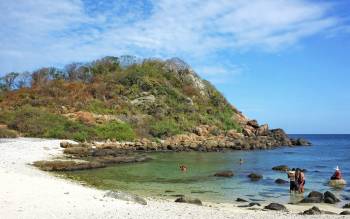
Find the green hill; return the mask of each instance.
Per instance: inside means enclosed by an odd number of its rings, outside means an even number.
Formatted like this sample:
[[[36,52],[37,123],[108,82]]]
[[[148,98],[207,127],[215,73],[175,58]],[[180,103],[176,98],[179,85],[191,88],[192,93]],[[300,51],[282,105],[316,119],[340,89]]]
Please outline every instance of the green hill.
[[[247,121],[243,115],[225,99],[219,91],[207,81],[203,80],[185,63],[179,59],[175,58],[166,61],[153,59],[138,60],[130,56],[121,57],[108,57],[88,63],[74,63],[66,66],[62,69],[52,68],[42,68],[30,73],[11,73],[1,78],[0,105],[0,124],[25,136],[74,139],[79,141],[112,139],[121,140],[132,140],[141,138],[156,139],[162,139],[179,134],[192,133],[199,125],[207,125],[215,128],[211,129],[212,135],[234,130],[238,133],[242,132]]]

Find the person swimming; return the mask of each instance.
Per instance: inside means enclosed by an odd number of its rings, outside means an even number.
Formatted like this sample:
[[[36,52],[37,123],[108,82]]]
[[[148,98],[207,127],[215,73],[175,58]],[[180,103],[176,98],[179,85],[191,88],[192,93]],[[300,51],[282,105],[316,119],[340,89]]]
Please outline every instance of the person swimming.
[[[341,180],[342,179],[342,175],[340,170],[338,166],[335,168],[335,171],[333,175],[331,176],[331,180]]]
[[[179,166],[181,172],[186,172],[187,170],[187,166],[182,164],[182,165]]]
[[[242,158],[241,157],[239,161],[240,163],[241,166],[244,162]]]

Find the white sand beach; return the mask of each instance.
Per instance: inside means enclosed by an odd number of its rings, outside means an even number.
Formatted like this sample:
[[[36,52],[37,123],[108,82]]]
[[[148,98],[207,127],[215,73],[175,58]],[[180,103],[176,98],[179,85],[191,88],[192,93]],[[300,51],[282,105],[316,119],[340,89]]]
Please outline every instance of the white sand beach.
[[[60,140],[50,140],[27,138],[19,138],[15,139],[0,139],[0,218],[6,219],[17,218],[133,218],[243,218],[345,218],[345,216],[329,215],[322,215],[308,216],[298,215],[298,213],[313,206],[309,205],[304,206],[286,205],[290,213],[283,212],[265,211],[260,207],[253,210],[237,207],[238,203],[227,204],[220,204],[204,203],[204,206],[176,203],[172,201],[159,198],[146,198],[148,204],[144,205],[115,199],[103,196],[107,192],[81,185],[77,183],[56,177],[46,172],[41,171],[30,165],[28,165],[34,161],[45,159],[49,159],[62,154],[62,150],[59,146]],[[318,205],[320,209],[338,213],[343,210],[329,205]]]

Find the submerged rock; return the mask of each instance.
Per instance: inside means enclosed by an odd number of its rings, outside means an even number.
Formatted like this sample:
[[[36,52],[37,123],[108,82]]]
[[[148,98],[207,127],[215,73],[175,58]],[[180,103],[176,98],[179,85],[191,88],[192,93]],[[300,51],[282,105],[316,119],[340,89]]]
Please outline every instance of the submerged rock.
[[[237,197],[236,202],[248,202],[248,201],[242,198],[238,198]]]
[[[119,191],[110,191],[106,193],[105,193],[104,197],[108,197],[117,199],[127,201],[129,201],[144,205],[147,205],[147,201],[143,198],[139,196],[132,194],[127,193]]]
[[[263,208],[266,208],[264,209],[279,211],[287,211],[287,209],[284,205],[276,203],[271,203]]]
[[[285,184],[290,183],[286,180],[282,179],[278,178],[280,179],[276,179],[275,182],[275,183],[280,184]]]
[[[314,206],[313,207],[309,209],[304,211],[302,214],[305,215],[318,215],[322,214],[322,212],[318,207]]]
[[[289,167],[286,165],[278,165],[280,166],[276,166],[272,168],[272,170],[279,171],[283,171],[284,172],[289,170]]]
[[[264,177],[260,174],[256,173],[252,173],[247,176],[252,180],[250,181],[257,181],[263,178]]]
[[[233,177],[234,175],[235,174],[231,171],[229,170],[227,171],[223,171],[215,173],[214,176],[219,177]]]
[[[188,197],[183,196],[178,198],[174,201],[180,203],[187,203],[191,204],[202,205],[202,204],[201,200],[197,199],[188,198]]]
[[[68,171],[81,170],[90,169],[101,168],[106,167],[106,165],[98,162],[82,161],[61,160],[60,160],[54,160],[50,161],[36,161],[32,164],[42,170],[47,171]]]

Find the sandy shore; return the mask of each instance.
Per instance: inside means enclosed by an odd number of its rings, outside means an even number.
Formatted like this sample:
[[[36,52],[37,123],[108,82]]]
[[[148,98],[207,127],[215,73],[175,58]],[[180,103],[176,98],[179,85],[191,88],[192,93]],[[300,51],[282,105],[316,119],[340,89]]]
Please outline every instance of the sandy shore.
[[[329,215],[304,216],[296,214],[313,206],[311,205],[299,206],[291,205],[286,205],[290,213],[269,211],[263,211],[262,207],[254,209],[241,208],[237,207],[238,203],[227,204],[220,204],[204,203],[204,206],[174,203],[173,201],[150,198],[146,198],[148,204],[145,205],[104,197],[105,191],[82,186],[77,183],[58,178],[37,169],[29,165],[33,161],[52,158],[62,154],[62,150],[59,146],[59,140],[50,140],[26,138],[20,138],[16,139],[0,139],[0,218],[77,218],[206,218],[204,219],[213,218],[345,218],[345,216]],[[325,210],[339,213],[343,210],[329,205],[318,205],[321,210]]]

